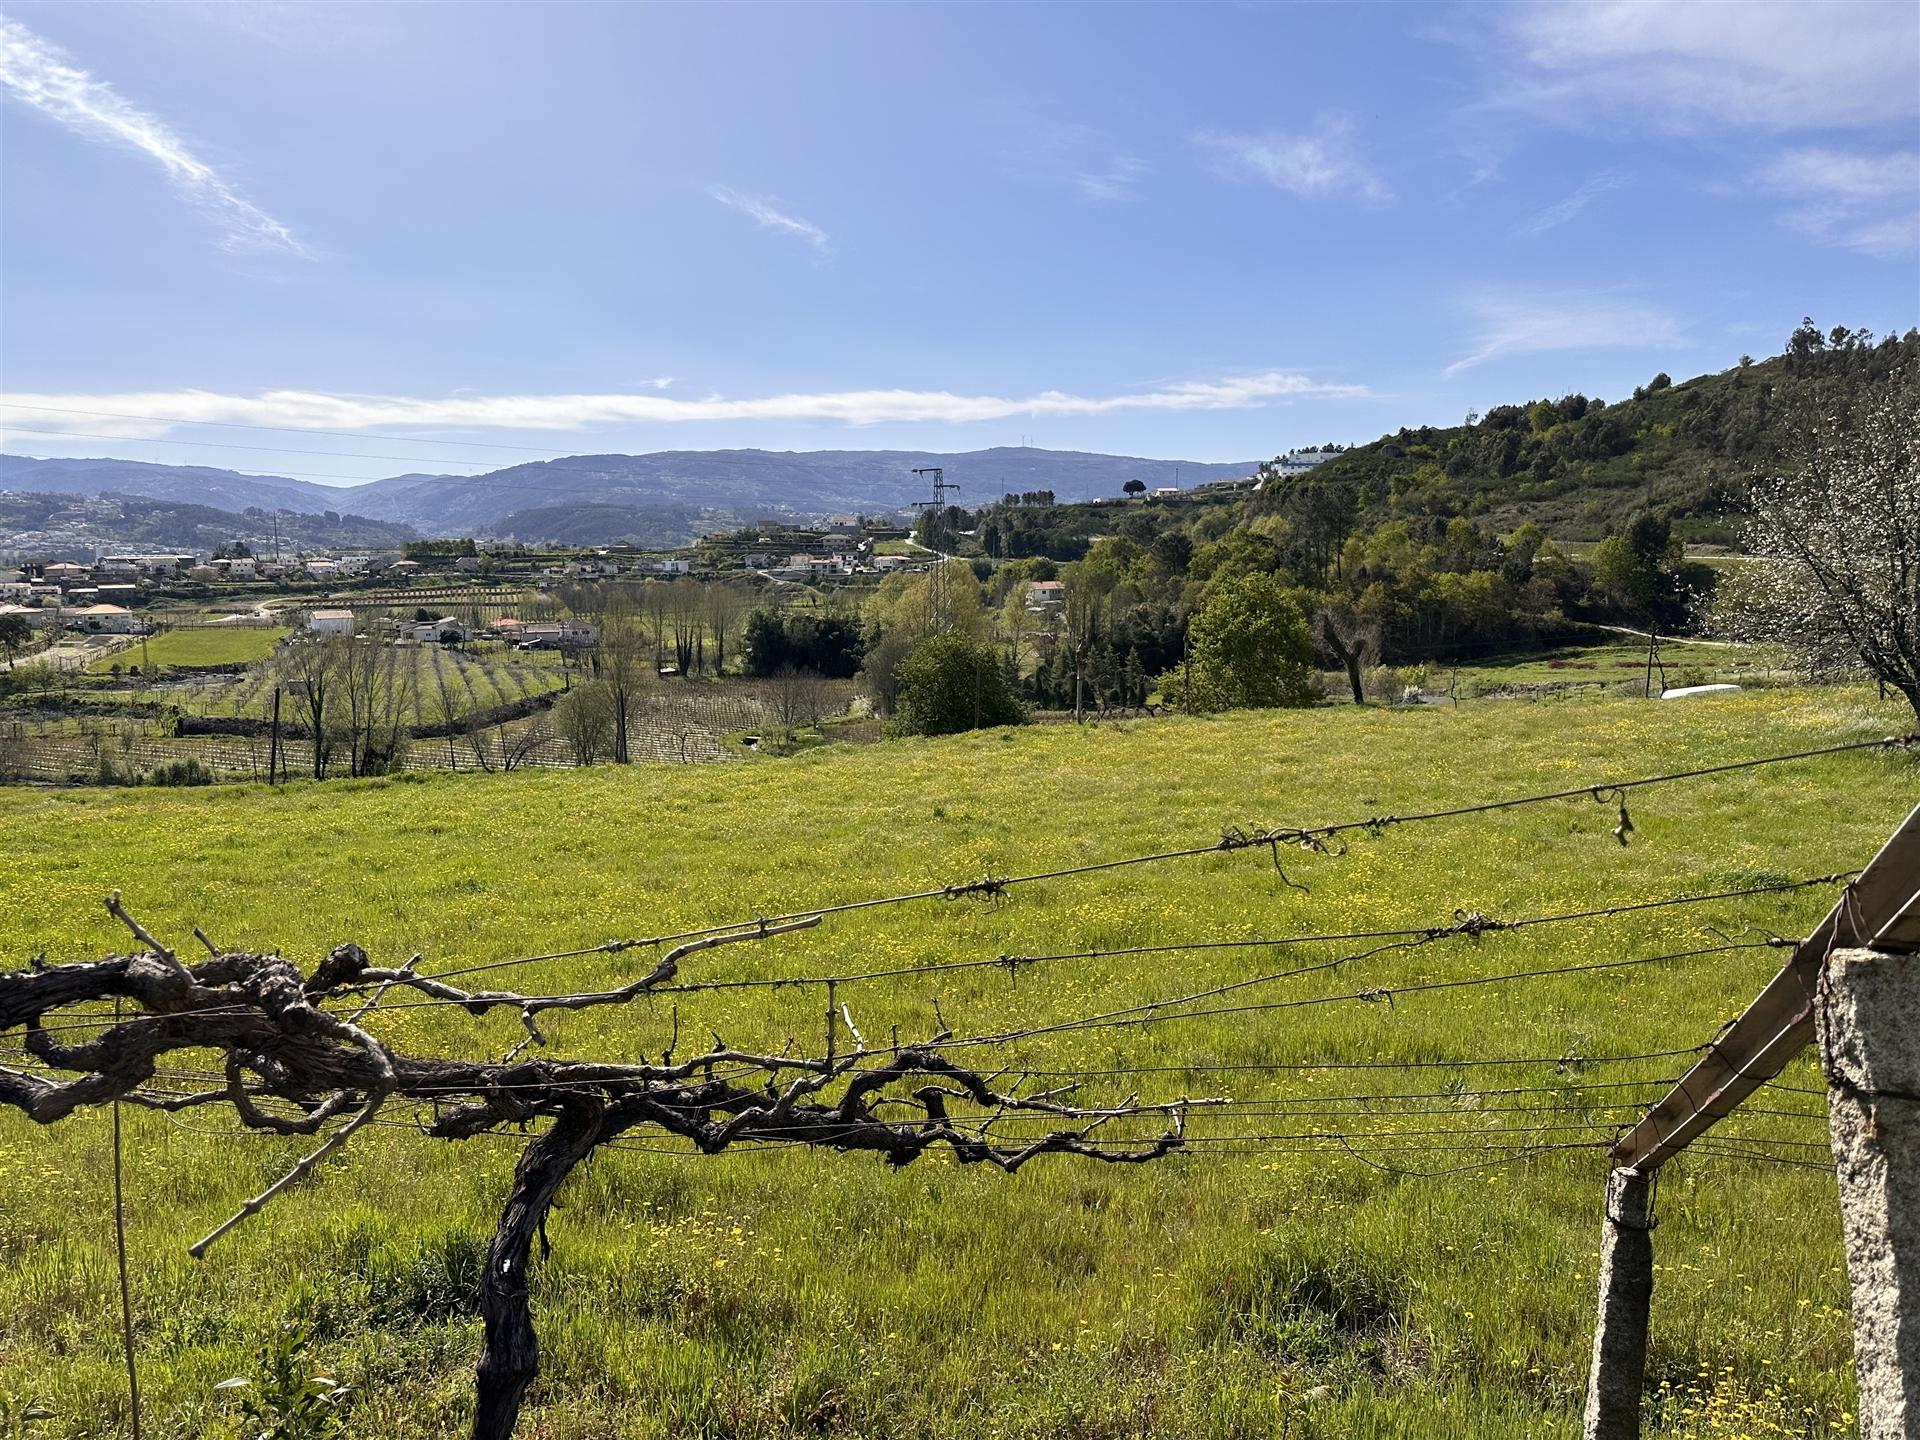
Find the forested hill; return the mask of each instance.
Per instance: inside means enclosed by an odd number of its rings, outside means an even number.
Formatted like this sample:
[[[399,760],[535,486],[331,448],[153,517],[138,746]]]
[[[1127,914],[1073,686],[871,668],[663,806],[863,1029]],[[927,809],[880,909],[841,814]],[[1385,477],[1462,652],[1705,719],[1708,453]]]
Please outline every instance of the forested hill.
[[[47,559],[88,559],[94,551],[176,549],[204,554],[236,540],[250,543],[263,555],[275,543],[289,548],[394,548],[417,536],[409,527],[351,515],[268,512],[254,507],[241,512],[140,496],[106,494],[94,497],[0,490],[0,537],[8,549]]]
[[[1792,460],[1807,404],[1824,409],[1901,364],[1920,362],[1920,331],[1877,341],[1867,330],[1822,332],[1808,322],[1795,332],[1781,356],[1676,383],[1659,374],[1629,397],[1610,404],[1578,394],[1498,407],[1462,426],[1407,428],[1345,452],[1302,477],[1269,483],[1268,490],[1310,486],[1346,490],[1356,508],[1374,522],[1426,516],[1469,516],[1507,533],[1528,520],[1559,538],[1585,540],[1620,531],[1634,512],[1652,511],[1671,516],[1678,534],[1700,539],[1731,538],[1725,520],[1754,470]],[[1280,501],[1263,493],[1256,512]]]

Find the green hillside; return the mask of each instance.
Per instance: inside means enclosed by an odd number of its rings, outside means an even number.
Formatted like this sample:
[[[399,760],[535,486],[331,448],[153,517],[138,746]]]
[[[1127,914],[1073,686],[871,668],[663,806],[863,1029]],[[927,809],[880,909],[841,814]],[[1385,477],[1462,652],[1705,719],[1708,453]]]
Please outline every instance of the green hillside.
[[[1608,403],[1578,394],[1496,407],[1472,424],[1405,429],[1345,452],[1296,480],[1269,482],[1269,491],[1306,485],[1349,488],[1367,524],[1424,516],[1480,518],[1504,532],[1530,520],[1555,538],[1592,540],[1620,531],[1636,511],[1667,513],[1688,538],[1731,540],[1724,517],[1737,506],[1744,481],[1758,468],[1791,462],[1806,414],[1844,401],[1854,389],[1920,359],[1920,332],[1876,341],[1865,332],[1836,332],[1829,338],[1810,325],[1795,333],[1781,356],[1677,383],[1660,375],[1628,397]]]
[[[1571,1437],[1588,1358],[1604,1139],[1744,1003],[1779,961],[1765,946],[1472,988],[1382,995],[1385,989],[1724,946],[1750,924],[1800,934],[1833,898],[1823,888],[1397,949],[1233,992],[1234,1002],[1362,995],[1336,1003],[1042,1036],[1001,1057],[1009,1069],[1083,1072],[1080,1100],[1232,1095],[1241,1109],[1194,1116],[1187,1153],[1128,1168],[1052,1156],[1009,1178],[930,1159],[895,1172],[867,1156],[758,1150],[705,1158],[645,1135],[601,1154],[563,1189],[533,1290],[547,1361],[520,1433],[555,1440],[595,1437],[1248,1437]],[[0,855],[0,949],[65,962],[125,947],[99,902],[114,887],[153,930],[185,947],[196,923],[226,947],[276,948],[308,965],[348,938],[385,964],[421,952],[430,971],[830,902],[1214,841],[1225,829],[1394,814],[1890,733],[1900,716],[1864,691],[1756,693],[1715,702],[1268,712],[1097,727],[1050,726],[817,752],[794,761],[212,789],[0,793],[0,821],[23,841]],[[838,995],[868,1037],[1034,1026],[1335,959],[1350,948],[1324,944],[1116,956],[1115,947],[1449,924],[1458,909],[1511,918],[1823,875],[1861,864],[1920,792],[1911,757],[1860,754],[1634,792],[1632,844],[1616,843],[1617,808],[1585,799],[1359,836],[1343,855],[1243,851],[831,918],[817,930],[690,960],[683,979],[843,973],[1097,948],[1012,975],[994,966],[842,987]],[[398,1122],[371,1129],[196,1264],[183,1247],[282,1172],[312,1141],[240,1135],[221,1106],[125,1114],[136,1339],[152,1436],[236,1434],[227,1376],[261,1374],[257,1351],[281,1319],[311,1322],[314,1365],[356,1387],[347,1434],[421,1440],[461,1432],[477,1345],[473,1274],[519,1150],[518,1136],[446,1144]],[[1846,1433],[1853,1408],[1847,1300],[1832,1172],[1738,1158],[1721,1145],[1681,1158],[1663,1182],[1653,1323],[1654,1434],[1677,1439]],[[124,1434],[105,1113],[90,1109],[48,1130],[0,1113],[0,1418],[41,1404],[40,1440]],[[544,1017],[552,1054],[630,1058],[714,1028],[738,1044],[818,1044],[816,990],[689,993],[670,1003]],[[521,1035],[514,1017],[425,1008],[376,1012],[377,1033],[409,1051],[500,1055]],[[1724,1130],[1765,1156],[1825,1153],[1819,1097],[1781,1089]],[[634,958],[595,955],[489,974],[541,992],[620,983]],[[1803,1057],[1789,1083],[1818,1083]]]

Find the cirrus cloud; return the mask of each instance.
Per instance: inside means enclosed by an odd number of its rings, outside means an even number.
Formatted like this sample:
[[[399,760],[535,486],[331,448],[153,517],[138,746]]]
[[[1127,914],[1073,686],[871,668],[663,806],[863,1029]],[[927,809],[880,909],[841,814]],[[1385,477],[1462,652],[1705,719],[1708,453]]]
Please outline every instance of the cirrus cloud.
[[[223,232],[222,248],[232,252],[274,252],[311,260],[314,256],[287,227],[244,197],[234,185],[192,152],[184,140],[162,121],[134,106],[110,85],[73,64],[62,50],[15,22],[0,15],[0,84],[12,97],[85,138],[139,153],[158,165],[177,192]]]
[[[1840,245],[1885,259],[1906,255],[1920,247],[1920,153],[1859,154],[1822,147],[1804,147],[1784,152],[1763,168],[1755,178],[1762,187],[1792,199],[1795,205],[1782,218],[1788,225],[1823,243]]]
[[[1552,289],[1485,287],[1465,294],[1461,304],[1471,323],[1470,353],[1444,368],[1448,377],[1482,363],[1512,356],[1559,351],[1670,346],[1681,342],[1684,327],[1678,317],[1651,302],[1615,291],[1571,291]]]
[[[1340,116],[1325,116],[1308,132],[1223,133],[1207,131],[1194,136],[1195,142],[1215,154],[1214,170],[1228,178],[1257,180],[1302,198],[1347,200],[1380,203],[1392,200],[1392,192],[1363,159],[1350,121]]]
[[[782,210],[769,198],[735,190],[728,186],[717,185],[710,188],[709,193],[713,199],[754,219],[761,227],[794,236],[806,242],[820,255],[825,256],[831,250],[831,239],[824,230],[811,222]]]
[[[1532,73],[1500,82],[1506,99],[1560,119],[1587,119],[1689,132],[1713,124],[1775,129],[1872,125],[1907,119],[1920,110],[1920,11],[1910,4],[1850,3],[1846,0],[1737,6],[1683,0],[1570,0],[1566,3],[1525,5],[1497,11],[1508,48],[1516,45]]]

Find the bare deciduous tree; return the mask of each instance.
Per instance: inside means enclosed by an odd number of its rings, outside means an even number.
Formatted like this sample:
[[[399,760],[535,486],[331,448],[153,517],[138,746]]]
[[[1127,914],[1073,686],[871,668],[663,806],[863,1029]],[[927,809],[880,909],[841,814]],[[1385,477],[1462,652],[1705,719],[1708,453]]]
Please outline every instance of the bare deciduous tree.
[[[1363,618],[1347,603],[1336,601],[1321,608],[1315,616],[1314,639],[1321,651],[1343,667],[1348,679],[1354,703],[1360,705],[1365,703],[1363,671],[1380,654],[1380,631],[1377,623]]]
[[[821,676],[813,671],[785,665],[773,676],[773,702],[775,713],[785,735],[790,737],[794,730],[818,722],[825,709],[825,685]]]
[[[414,668],[411,663],[400,664],[398,649],[365,636],[348,638],[340,650],[339,690],[346,708],[346,734],[350,774],[357,776],[379,774],[391,767],[406,739],[401,717],[411,705]]]
[[[1746,540],[1751,556],[1726,582],[1720,606],[1736,636],[1784,644],[1815,670],[1860,667],[1900,692],[1920,717],[1920,372],[1908,370],[1876,386],[1847,412],[1824,414],[1808,423],[1801,466],[1755,481]]]
[[[613,709],[612,759],[617,763],[630,763],[631,753],[629,730],[631,715],[645,681],[648,634],[632,599],[625,591],[615,590],[609,595],[603,613],[596,649],[598,676],[606,684]],[[665,587],[649,586],[649,592]]]
[[[702,632],[704,599],[700,582],[683,577],[667,583],[665,589],[674,644],[675,662],[680,675],[687,676],[694,670],[697,646]]]
[[[577,765],[591,765],[609,752],[615,732],[615,709],[609,686],[603,680],[594,680],[575,687],[554,706],[552,718],[553,729],[568,743]]]
[[[665,640],[673,610],[673,598],[670,585],[665,581],[649,580],[641,588],[641,605],[652,633],[654,649],[654,661],[656,668],[663,664]]]
[[[713,643],[715,656],[713,668],[716,673],[724,673],[727,647],[739,628],[746,610],[747,598],[740,588],[723,581],[714,581],[705,585],[703,595],[706,629]]]
[[[456,671],[450,675],[451,667],[438,649],[432,652],[433,687],[429,697],[439,726],[445,731],[449,768],[457,772],[459,768],[456,741],[466,730],[472,700]]]
[[[287,685],[306,722],[312,744],[312,777],[324,780],[336,736],[339,706],[338,681],[345,663],[345,649],[350,637],[307,634],[289,643],[282,650],[279,662],[280,682]]]

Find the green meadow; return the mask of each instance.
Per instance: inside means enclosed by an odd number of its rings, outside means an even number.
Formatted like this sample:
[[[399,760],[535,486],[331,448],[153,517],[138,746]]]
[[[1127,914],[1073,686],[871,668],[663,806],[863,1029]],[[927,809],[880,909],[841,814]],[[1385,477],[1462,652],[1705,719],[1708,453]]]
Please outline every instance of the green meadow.
[[[896,1172],[864,1156],[758,1149],[707,1157],[644,1135],[601,1152],[562,1191],[533,1295],[546,1358],[520,1433],[552,1440],[760,1437],[1207,1437],[1211,1440],[1575,1436],[1590,1341],[1606,1139],[1659,1095],[1697,1047],[1743,1007],[1781,960],[1766,946],[1454,989],[1407,987],[1713,949],[1811,927],[1835,892],[1814,888],[1358,954],[1353,942],[1083,957],[910,976],[838,989],[867,1039],[1023,1029],[1346,958],[1200,1005],[1236,1013],[1052,1034],[958,1053],[1006,1071],[1082,1072],[1083,1101],[1231,1096],[1239,1108],[1193,1113],[1186,1150],[1141,1166],[1046,1156],[1009,1177],[931,1157]],[[1397,815],[1897,733],[1910,718],[1866,691],[1781,689],[1690,702],[1325,709],[1001,731],[813,750],[790,760],[153,791],[0,791],[0,948],[9,963],[80,960],[125,947],[100,898],[115,888],[145,925],[185,950],[196,924],[225,948],[277,949],[309,966],[347,939],[388,965],[418,953],[429,971],[1217,840],[1225,830]],[[1447,925],[1462,911],[1512,919],[1818,876],[1860,866],[1920,796],[1920,761],[1865,752],[1633,791],[1625,847],[1617,802],[1585,798],[1355,835],[1329,852],[1242,850],[828,918],[818,929],[695,957],[683,980],[855,973],[987,958]],[[150,1436],[238,1435],[220,1380],[258,1373],[260,1347],[289,1318],[311,1325],[313,1363],[356,1387],[345,1433],[385,1439],[461,1433],[478,1345],[473,1279],[518,1153],[517,1137],[436,1142],[403,1123],[373,1128],[195,1263],[185,1247],[282,1173],[310,1142],[254,1137],[211,1107],[124,1115],[136,1340]],[[1662,1177],[1651,1361],[1652,1434],[1696,1440],[1852,1434],[1851,1332],[1818,1073],[1808,1057]],[[53,1413],[24,1433],[67,1440],[127,1433],[111,1218],[109,1115],[93,1110],[46,1129],[0,1114],[0,1421],[34,1403]],[[740,1047],[822,1043],[818,989],[718,991],[544,1018],[552,1054],[627,1059],[715,1030]],[[369,1021],[392,1046],[500,1056],[520,1037],[514,1017],[395,1006]],[[653,963],[646,949],[490,971],[485,981],[547,992],[619,984]]]
[[[268,658],[289,632],[279,627],[201,627],[169,630],[133,644],[129,649],[95,661],[88,668],[95,673],[102,673],[137,663],[157,669],[175,666],[247,665]]]

